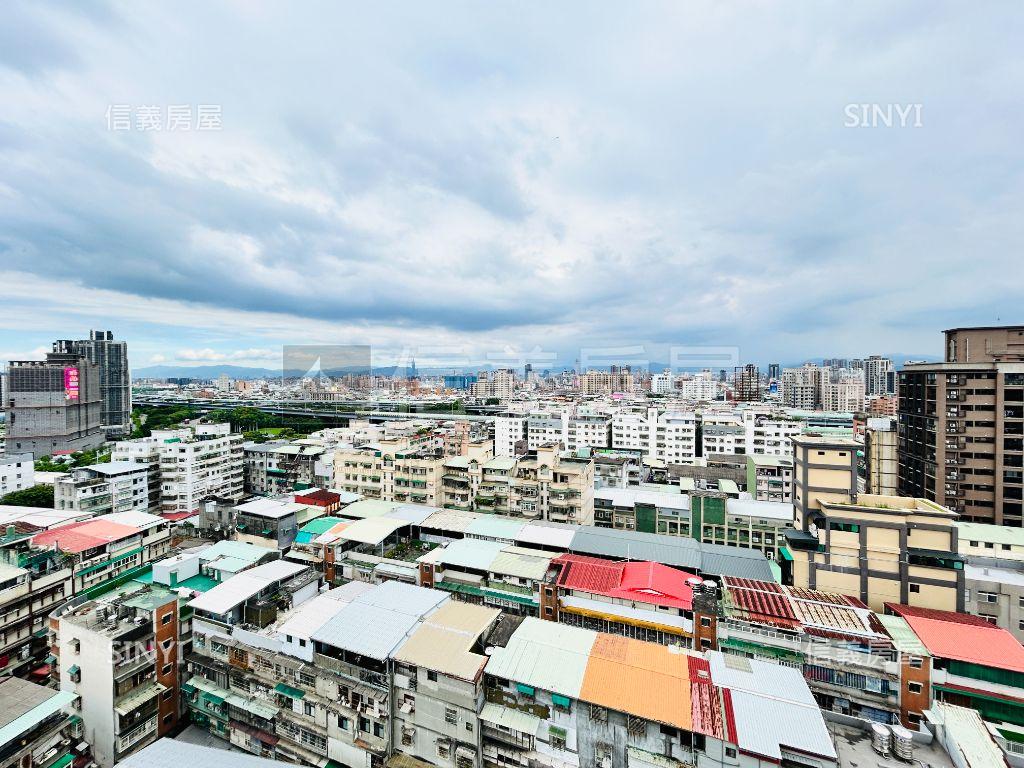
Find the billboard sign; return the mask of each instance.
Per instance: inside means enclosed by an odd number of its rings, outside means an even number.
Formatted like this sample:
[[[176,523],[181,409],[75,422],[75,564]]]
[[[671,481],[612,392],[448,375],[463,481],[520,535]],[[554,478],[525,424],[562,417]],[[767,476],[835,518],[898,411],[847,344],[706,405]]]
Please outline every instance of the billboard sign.
[[[79,398],[79,370],[75,367],[64,367],[64,385],[65,399],[69,401],[77,401]]]

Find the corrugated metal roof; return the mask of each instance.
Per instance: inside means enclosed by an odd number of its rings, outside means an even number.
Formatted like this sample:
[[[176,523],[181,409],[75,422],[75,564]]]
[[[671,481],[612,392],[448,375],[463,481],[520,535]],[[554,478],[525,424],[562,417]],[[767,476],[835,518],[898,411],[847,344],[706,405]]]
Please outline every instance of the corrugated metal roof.
[[[447,565],[478,570],[488,571],[493,561],[506,545],[500,542],[478,539],[456,539],[442,547],[438,547],[419,559],[420,562],[442,563]]]
[[[306,506],[289,500],[285,501],[274,499],[262,498],[241,504],[236,507],[237,512],[270,519],[280,519],[289,515],[296,514]]]
[[[287,579],[307,569],[305,565],[284,560],[275,560],[242,572],[192,600],[189,604],[194,610],[203,610],[217,615],[226,613],[236,606],[257,594],[273,583]]]
[[[488,569],[495,573],[537,580],[543,579],[550,565],[551,560],[555,553],[525,552],[519,548],[509,546],[497,553]]]
[[[688,655],[659,644],[649,643],[616,635],[600,634],[594,642],[580,695],[580,699],[602,706],[640,716],[646,719],[688,730],[692,729],[690,682]]]
[[[129,756],[117,764],[117,768],[180,768],[184,765],[195,766],[206,766],[215,765],[219,768],[280,768],[289,764],[261,758],[239,751],[229,751],[225,749],[201,746],[169,738],[161,738],[139,751]]]
[[[432,514],[421,523],[422,528],[438,530],[447,532],[464,533],[469,526],[483,514],[477,513],[443,509]]]
[[[296,608],[277,626],[277,633],[308,639],[316,631],[360,594],[374,588],[369,583],[353,581],[336,589],[320,594]]]
[[[332,532],[335,540],[350,541],[367,544],[376,545],[382,543],[397,530],[409,526],[407,521],[384,517],[366,518],[352,522],[336,533]]]
[[[638,503],[652,505],[658,508],[664,508],[690,510],[690,497],[677,491],[669,492],[647,490],[636,488],[620,488],[608,487],[599,489],[594,492],[595,500],[599,499],[607,501],[617,507],[629,508]]]
[[[910,606],[886,603],[886,607],[903,617],[928,650],[932,656],[1024,673],[1024,647],[1008,630],[991,624],[979,617],[953,612],[916,608]]]
[[[977,711],[952,705],[936,700],[930,708],[933,720],[944,725],[950,738],[945,740],[943,746],[950,747],[957,753],[954,757],[954,764],[976,768],[1006,768],[1007,762],[1000,747],[994,740],[988,728]]]
[[[590,652],[597,637],[597,632],[527,617],[514,632],[504,648],[494,647],[487,668],[488,674],[516,681],[578,700],[584,679]]]
[[[891,637],[896,648],[904,653],[925,657],[930,656],[927,649],[911,628],[905,619],[899,616],[886,615],[879,613],[875,616]]]
[[[728,498],[726,502],[726,509],[728,514],[754,518],[777,520],[792,522],[794,518],[794,506],[790,503],[759,501],[751,499],[740,499]]]
[[[396,659],[416,666],[420,666],[467,681],[476,681],[487,662],[487,656],[471,651],[481,634],[496,621],[501,614],[499,610],[453,600],[449,600],[427,618],[393,654]]]
[[[391,518],[404,520],[414,525],[420,524],[434,513],[440,511],[440,508],[431,506],[412,504],[404,504],[397,507],[387,514],[386,516]]]
[[[736,656],[726,656],[718,652],[706,652],[714,685],[728,689],[738,745],[741,749],[780,761],[782,748],[787,747],[814,755],[837,756],[816,702],[799,670],[789,667]]]
[[[514,541],[524,526],[524,522],[491,516],[482,516],[473,521],[464,531],[467,535],[493,539],[502,539]]]
[[[396,502],[392,502],[375,499],[362,499],[337,510],[335,514],[342,517],[353,518],[368,518],[379,517],[389,513],[401,505]]]
[[[531,522],[523,526],[516,538],[517,543],[542,545],[567,549],[570,545],[578,529],[578,526],[564,523],[544,522]]]

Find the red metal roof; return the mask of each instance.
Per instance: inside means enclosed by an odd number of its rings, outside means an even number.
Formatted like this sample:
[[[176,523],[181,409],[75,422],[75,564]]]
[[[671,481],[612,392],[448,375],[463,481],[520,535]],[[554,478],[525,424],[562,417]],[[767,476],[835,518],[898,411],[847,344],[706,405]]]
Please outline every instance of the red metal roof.
[[[334,492],[323,489],[319,489],[309,492],[295,493],[294,498],[295,502],[312,504],[316,506],[328,506],[341,502],[341,495]]]
[[[578,590],[620,599],[691,610],[693,590],[685,581],[695,575],[653,562],[616,562],[594,557],[571,554],[566,554],[554,559],[552,563],[563,566],[557,584],[567,589]]]
[[[890,611],[903,617],[931,654],[936,657],[976,664],[993,668],[1024,673],[1024,646],[1007,630],[993,625],[979,617],[960,613],[918,608],[900,604],[887,603],[885,607]]]
[[[77,553],[142,533],[139,528],[97,518],[89,520],[63,525],[33,536],[32,545],[42,547],[55,546],[63,552]]]

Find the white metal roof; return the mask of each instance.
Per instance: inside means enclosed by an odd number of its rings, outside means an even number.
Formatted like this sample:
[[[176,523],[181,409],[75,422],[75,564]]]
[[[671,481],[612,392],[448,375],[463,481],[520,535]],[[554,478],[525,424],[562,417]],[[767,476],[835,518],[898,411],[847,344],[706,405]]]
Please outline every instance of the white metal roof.
[[[165,524],[169,521],[162,517],[138,511],[129,511],[125,512],[110,513],[102,516],[102,519],[107,521],[130,526],[145,530],[160,524]]]
[[[393,581],[389,581],[361,594],[311,635],[315,641],[379,660],[386,660],[420,623],[421,618],[450,598],[446,593]]]
[[[406,527],[409,523],[403,520],[385,517],[359,519],[347,525],[339,532],[328,532],[315,539],[320,543],[327,543],[331,541],[342,540],[375,545],[380,544],[397,530]]]
[[[676,492],[665,492],[648,490],[636,488],[608,488],[597,489],[594,493],[595,499],[601,499],[609,501],[616,507],[631,507],[638,503],[649,504],[659,508],[690,509],[690,501],[689,496]]]
[[[763,501],[758,501],[751,499],[737,499],[731,498],[726,501],[726,512],[731,515],[738,515],[751,518],[760,518],[792,522],[794,518],[794,506],[790,503]]]
[[[257,757],[241,751],[229,751],[223,748],[202,746],[169,738],[161,738],[117,764],[117,768],[180,768],[184,765],[193,766],[218,766],[218,768],[280,768],[288,764],[277,761]]]
[[[530,617],[526,619],[513,633],[506,646],[492,648],[486,673],[573,698],[579,698],[589,658],[597,633],[592,631]]]
[[[501,542],[479,539],[456,539],[444,546],[436,548],[419,559],[422,562],[442,563],[445,565],[487,571],[497,556],[507,545]]]
[[[218,615],[226,613],[236,606],[254,596],[272,584],[289,578],[305,570],[309,566],[284,560],[276,560],[239,573],[192,600],[189,604],[194,610],[203,610]]]
[[[706,652],[712,679],[716,685],[730,690],[738,742],[742,749],[780,761],[784,747],[812,754],[835,758],[836,753],[819,709],[800,671],[794,668],[737,656],[726,656],[718,652]]]
[[[522,543],[543,545],[568,549],[578,526],[568,524],[532,522],[524,525],[515,539]]]
[[[263,498],[241,504],[236,507],[236,511],[247,514],[270,519],[280,519],[290,514],[294,514],[306,507],[306,505],[291,501]]]

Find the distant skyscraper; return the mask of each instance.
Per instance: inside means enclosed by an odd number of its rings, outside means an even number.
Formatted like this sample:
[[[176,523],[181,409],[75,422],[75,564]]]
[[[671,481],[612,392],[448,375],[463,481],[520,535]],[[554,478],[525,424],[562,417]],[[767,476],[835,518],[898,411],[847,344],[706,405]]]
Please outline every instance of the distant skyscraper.
[[[894,369],[893,360],[879,356],[872,356],[862,361],[865,383],[865,395],[870,396],[875,396],[891,394],[895,393],[895,383],[893,375]]]
[[[89,338],[84,340],[61,340],[53,343],[54,352],[81,356],[98,366],[100,380],[99,389],[102,401],[101,423],[107,436],[119,436],[131,432],[131,413],[132,409],[130,368],[128,360],[126,342],[115,340],[111,331],[90,331]]]
[[[98,366],[79,354],[50,352],[45,361],[11,361],[8,376],[6,451],[8,455],[30,453],[36,458],[60,452],[72,452],[98,447],[105,441],[101,422],[102,404]]]
[[[781,377],[781,367],[780,363],[770,363],[768,369],[768,377],[770,380],[774,380],[778,381]]]
[[[734,399],[737,401],[757,401],[761,399],[760,378],[759,368],[753,364],[748,364],[741,368],[736,368],[734,374]]]

